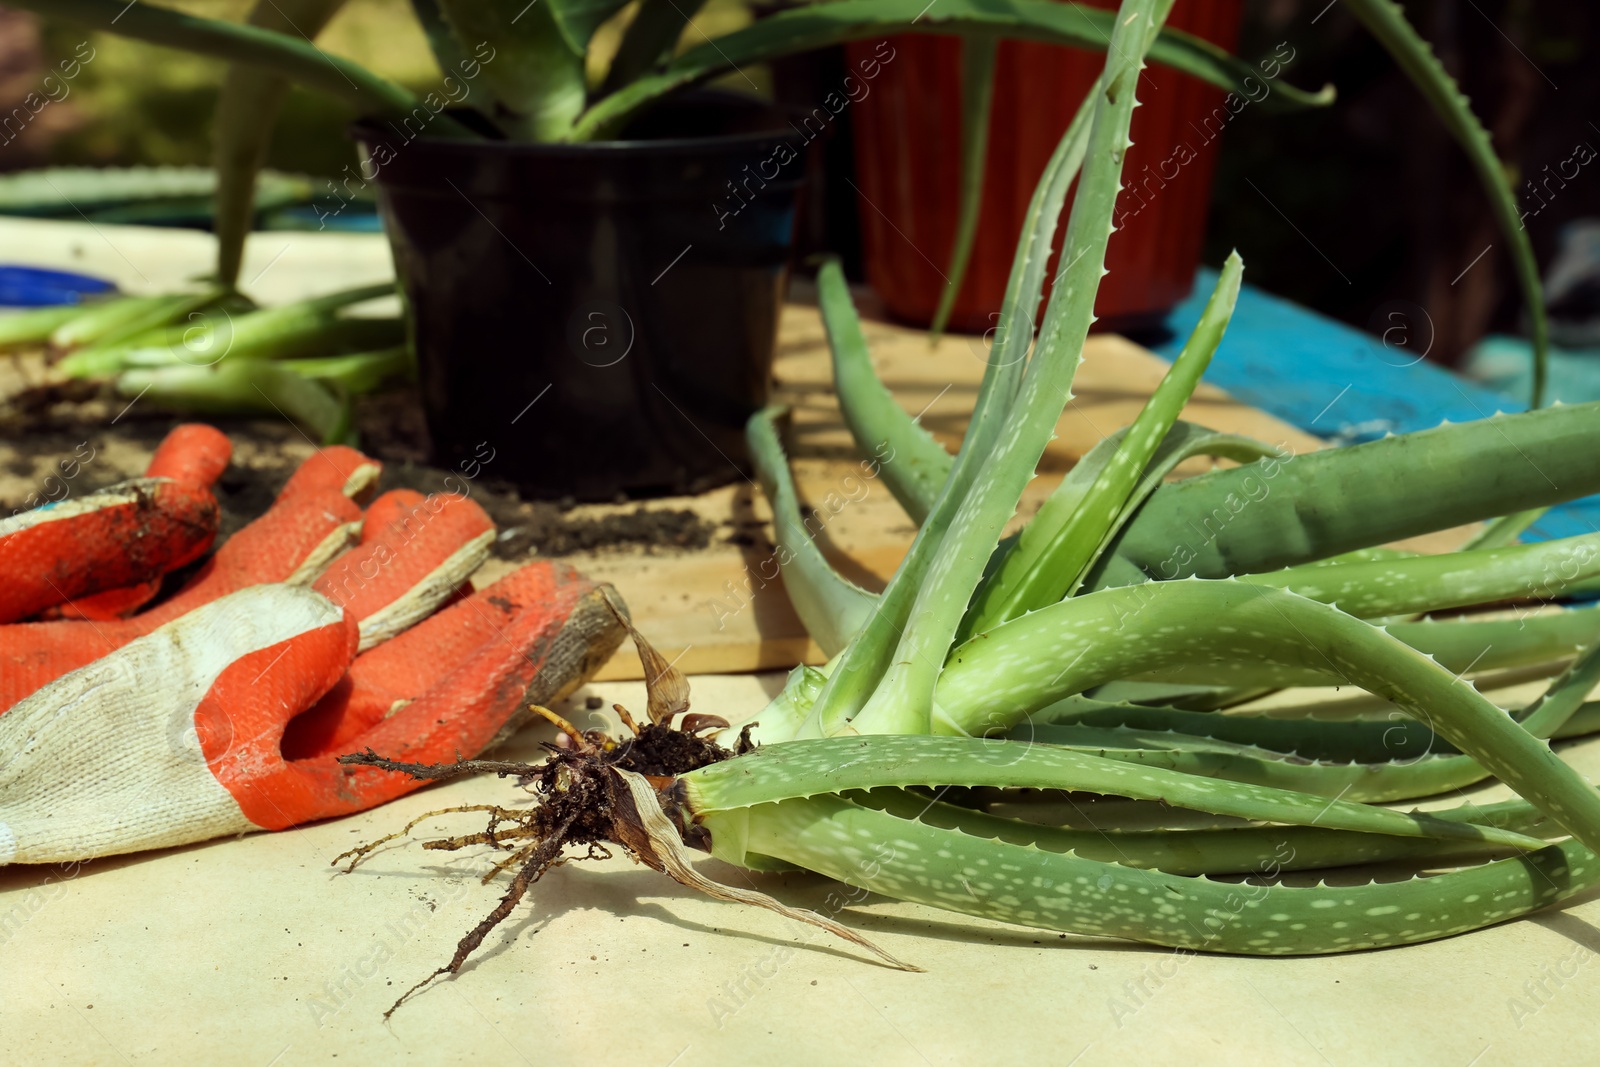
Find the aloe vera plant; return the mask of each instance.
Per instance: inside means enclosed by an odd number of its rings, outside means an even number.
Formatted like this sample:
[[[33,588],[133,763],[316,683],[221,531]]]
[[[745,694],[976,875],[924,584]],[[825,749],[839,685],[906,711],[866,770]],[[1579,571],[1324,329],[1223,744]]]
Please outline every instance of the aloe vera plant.
[[[533,807],[473,806],[492,815],[488,831],[430,842],[431,849],[487,845],[507,853],[494,870],[517,870],[501,902],[429,980],[455,971],[569,846],[613,841],[653,868],[716,896],[796,912],[756,892],[711,883],[687,862],[692,848],[755,871],[799,867],[895,898],[1031,926],[1201,950],[1261,955],[1330,953],[1413,943],[1462,933],[1555,904],[1600,883],[1600,793],[1551,751],[1547,739],[1600,729],[1600,706],[1585,699],[1600,677],[1600,609],[1550,611],[1523,619],[1405,620],[1428,611],[1529,594],[1548,600],[1592,576],[1600,537],[1539,546],[1483,545],[1438,557],[1368,549],[1401,534],[1539,506],[1600,490],[1600,471],[1586,460],[1600,431],[1600,405],[1547,409],[1301,457],[1176,419],[1225,328],[1243,268],[1235,256],[1221,274],[1209,311],[1136,421],[1086,456],[1016,538],[1000,538],[1067,401],[1091,316],[1142,58],[1171,0],[1124,0],[1101,80],[1043,182],[1015,263],[1007,319],[986,374],[960,454],[946,456],[877,384],[839,275],[825,270],[822,299],[848,424],[920,527],[914,544],[883,592],[864,591],[837,574],[807,537],[773,411],[752,419],[749,435],[771,498],[784,583],[832,657],[824,667],[797,667],[779,697],[741,724],[689,711],[688,682],[634,630],[649,687],[646,724],[622,709],[623,735],[583,732],[545,711],[568,737],[543,766],[478,761],[426,768],[363,752],[345,760],[437,780],[479,770],[517,776],[537,797]],[[1300,720],[1182,708],[1188,671],[1222,687],[1353,683],[1378,699],[1382,721]],[[1237,533],[1168,574],[1150,570],[1148,550],[1219,507]],[[1473,672],[1517,663],[1554,678],[1541,698],[1511,714],[1473,687]],[[1378,860],[1449,870],[1403,881],[1286,886],[1275,876]],[[1373,805],[1458,788],[1493,774],[1521,799],[1417,813]],[[1079,178],[1058,275],[1036,338],[1031,317],[1062,189]],[[1212,454],[1241,465],[1167,486],[1162,480],[1181,457]],[[1201,829],[1151,828],[1150,814],[1178,808],[1218,817]],[[1164,693],[1157,705],[1102,699],[1094,694],[1138,682]],[[1438,463],[1470,455],[1471,474],[1445,479]],[[1123,798],[1084,816],[1074,797]],[[831,917],[798,916],[862,943]],[[1052,815],[1062,800],[1080,811],[1074,825]],[[373,844],[340,857],[360,863]],[[1370,499],[1339,488],[1367,484]]]

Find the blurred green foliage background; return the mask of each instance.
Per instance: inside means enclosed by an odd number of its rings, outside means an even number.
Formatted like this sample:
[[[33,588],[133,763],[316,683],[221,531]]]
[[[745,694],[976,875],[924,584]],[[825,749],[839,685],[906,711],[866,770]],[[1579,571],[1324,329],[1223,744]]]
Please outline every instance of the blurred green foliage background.
[[[0,171],[27,165],[202,165],[210,163],[210,126],[223,64],[188,54],[94,32],[86,36],[96,55],[73,82],[71,95],[58,106],[67,112],[17,142],[24,152],[0,154]],[[318,47],[356,61],[414,90],[432,89],[440,75],[408,0],[350,0],[317,39]],[[333,176],[356,157],[344,129],[357,116],[345,106],[296,88],[288,98],[268,156],[268,167],[293,173]],[[31,16],[11,14],[17,25],[0,27],[17,49],[16,36],[31,32],[36,39],[35,81],[61,57],[72,56],[86,34],[67,23],[40,26]],[[711,0],[684,33],[685,41],[698,41],[702,32],[712,36],[748,23],[752,16],[743,0]],[[242,20],[254,0],[161,0],[164,6],[211,17]],[[592,76],[600,76],[632,8],[632,4],[597,35]]]
[[[1498,240],[1466,161],[1396,65],[1341,7],[1325,0],[1247,0],[1239,54],[1258,57],[1289,41],[1297,55],[1290,76],[1303,87],[1334,81],[1341,97],[1330,109],[1284,116],[1248,113],[1226,131],[1211,204],[1206,260],[1215,264],[1234,246],[1245,255],[1251,282],[1366,329],[1396,300],[1428,308],[1436,334],[1431,355],[1451,362],[1488,331],[1518,332],[1521,304],[1502,253],[1484,254]],[[1578,141],[1600,146],[1600,66],[1591,61],[1600,33],[1600,7],[1563,0],[1405,0],[1406,12],[1462,84],[1519,183],[1569,156]],[[220,63],[95,33],[87,39],[96,54],[71,84],[71,94],[0,146],[0,172],[41,165],[208,164]],[[407,0],[350,0],[317,43],[419,91],[431,88],[439,75]],[[356,158],[344,131],[355,115],[341,105],[296,89],[290,96],[269,152],[268,167],[292,174],[333,177]],[[85,41],[71,24],[42,27],[33,16],[0,8],[0,103],[17,102]],[[811,204],[803,246],[851,255],[856,239],[847,112],[826,147],[827,189],[844,194]],[[1588,173],[1527,222],[1540,264],[1551,263],[1565,222],[1600,217],[1600,179]],[[786,60],[779,68],[778,97],[810,103],[820,85],[839,76],[839,57],[824,53]],[[784,0],[710,0],[680,42],[695,43],[750,21],[752,8]],[[160,0],[169,6],[215,17],[241,19],[253,0]],[[599,33],[590,77],[597,80],[632,6]],[[770,72],[744,71],[767,89]]]

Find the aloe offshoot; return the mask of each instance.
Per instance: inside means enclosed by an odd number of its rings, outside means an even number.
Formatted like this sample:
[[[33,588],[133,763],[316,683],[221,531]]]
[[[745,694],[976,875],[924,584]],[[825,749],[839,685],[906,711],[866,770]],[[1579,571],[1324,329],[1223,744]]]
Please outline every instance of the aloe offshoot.
[[[847,583],[808,542],[775,413],[757,415],[750,430],[773,501],[784,581],[833,655],[824,667],[797,667],[780,697],[741,723],[689,709],[688,683],[635,632],[650,691],[643,725],[622,709],[619,733],[582,732],[547,712],[567,737],[544,766],[482,762],[423,768],[364,753],[346,759],[433,779],[486,770],[521,779],[533,806],[489,806],[489,831],[430,841],[432,849],[486,844],[507,853],[496,869],[517,871],[499,905],[433,977],[453,973],[569,846],[610,842],[676,879],[715,895],[780,908],[776,901],[709,883],[684,860],[692,848],[757,871],[799,866],[891,897],[1032,926],[1202,950],[1264,955],[1343,952],[1455,935],[1557,903],[1600,882],[1600,794],[1550,749],[1547,739],[1600,729],[1600,711],[1584,699],[1600,677],[1600,609],[1542,609],[1523,617],[1391,620],[1511,599],[1551,602],[1595,572],[1596,538],[1425,556],[1374,549],[1396,537],[1600,491],[1600,473],[1587,460],[1600,433],[1600,405],[1549,409],[1302,457],[1180,421],[1179,412],[1224,332],[1243,265],[1229,261],[1201,326],[1134,424],[1093,450],[1014,540],[1001,537],[1067,400],[1090,323],[1141,61],[1170,3],[1127,0],[1118,14],[1104,73],[1044,183],[1017,258],[999,358],[988,369],[959,455],[941,455],[876,381],[838,276],[824,272],[823,299],[847,420],[865,456],[885,440],[910,443],[883,472],[920,527],[906,560],[881,593]],[[1189,671],[1224,687],[1349,683],[1373,693],[1382,721],[1330,722],[1097,699],[1109,687],[1143,685],[1182,703]],[[1368,799],[1404,800],[1491,776],[1522,799],[1421,813],[1378,806],[1348,795],[1366,780]],[[1276,875],[1383,859],[1449,870],[1408,881],[1288,887]],[[1513,713],[1473,687],[1477,672],[1511,665],[1552,678],[1545,696]],[[1048,204],[1082,165],[1058,273],[1037,336],[1032,322],[1055,217]],[[1228,530],[1166,573],[1152,546],[1219,511]],[[1089,795],[1123,799],[1093,809],[1088,826],[1064,824],[1049,800]],[[1197,454],[1230,458],[1240,466],[1164,485],[1176,461]],[[1130,810],[1207,812],[1204,829],[1151,828]],[[1424,459],[1471,453],[1475,467],[1452,479]],[[1521,464],[1559,472],[1549,479],[1483,477]],[[891,963],[915,962],[915,942],[875,952]],[[1398,515],[1337,491],[1363,484]]]

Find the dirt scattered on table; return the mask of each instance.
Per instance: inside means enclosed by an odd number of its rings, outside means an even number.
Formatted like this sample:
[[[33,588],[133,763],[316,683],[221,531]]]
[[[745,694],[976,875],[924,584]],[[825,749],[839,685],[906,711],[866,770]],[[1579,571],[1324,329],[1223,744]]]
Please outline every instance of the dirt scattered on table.
[[[426,493],[460,492],[462,486],[493,519],[501,534],[491,550],[498,559],[517,560],[532,554],[559,556],[619,549],[638,549],[646,552],[699,550],[710,544],[717,525],[689,509],[643,505],[578,505],[571,502],[525,501],[512,484],[482,477],[469,483],[447,470],[410,462],[386,465],[378,489],[409,488]]]

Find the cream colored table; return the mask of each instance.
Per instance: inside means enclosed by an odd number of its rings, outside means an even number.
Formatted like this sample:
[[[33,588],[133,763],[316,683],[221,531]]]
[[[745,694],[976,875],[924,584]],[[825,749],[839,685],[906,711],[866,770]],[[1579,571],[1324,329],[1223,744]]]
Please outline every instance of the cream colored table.
[[[70,867],[0,869],[0,1062],[293,1064],[338,1061],[681,1064],[1270,1063],[1286,1065],[1588,1063],[1600,1061],[1600,907],[1593,900],[1449,941],[1346,957],[1260,960],[1199,956],[1116,942],[1047,934],[869,898],[838,916],[926,973],[899,973],[871,963],[854,949],[769,913],[707,900],[624,858],[569,864],[552,872],[459,976],[418,996],[385,1025],[381,1014],[398,992],[448,959],[458,938],[495,904],[504,888],[477,882],[490,856],[390,848],[353,875],[336,875],[331,858],[432,808],[515,797],[509,783],[474,779],[428,790],[370,813],[291,831]],[[253,248],[245,272],[266,300],[298,295],[318,268],[352,284],[387,271],[381,244],[309,235],[264,235]],[[86,226],[74,232],[81,265],[155,287],[207,263],[206,237]],[[764,673],[693,678],[696,710],[735,716],[760,708],[782,677]],[[755,885],[794,904],[821,908],[836,885],[810,875],[751,875],[708,862],[713,877]],[[642,707],[640,683],[610,680],[586,687],[565,708],[585,723],[584,697]],[[0,224],[0,258],[24,258],[30,248],[56,248],[39,228]],[[1590,774],[1600,771],[1600,744],[1568,752]],[[508,754],[534,758],[538,730],[515,739]],[[440,825],[472,830],[474,815]]]

